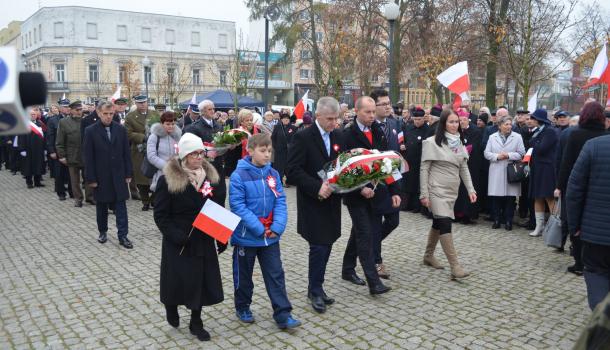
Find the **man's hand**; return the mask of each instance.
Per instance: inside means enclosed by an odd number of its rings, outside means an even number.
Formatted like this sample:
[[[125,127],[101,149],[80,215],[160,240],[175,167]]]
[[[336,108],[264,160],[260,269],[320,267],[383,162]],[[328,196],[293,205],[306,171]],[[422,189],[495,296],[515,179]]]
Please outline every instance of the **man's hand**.
[[[130,183],[132,179],[130,178],[126,178],[126,183],[129,184]]]
[[[400,145],[400,150],[403,151],[407,150],[406,149],[406,146],[403,144]]]
[[[57,154],[55,153],[51,153],[50,156],[50,158],[55,160],[56,158],[57,160]]]
[[[367,199],[373,198],[375,194],[375,193],[372,189],[368,187],[364,187],[361,191],[361,195]]]
[[[27,152],[25,151],[21,151],[20,154],[22,157],[26,157],[27,156]]]
[[[278,235],[269,229],[266,229],[264,235],[268,238],[276,238],[277,236]]]
[[[94,183],[91,183],[88,185],[92,188],[96,188],[98,186],[97,182],[92,182]]]
[[[401,202],[401,197],[398,195],[393,195],[392,198],[392,207],[394,208],[398,208],[400,206]]]
[[[327,199],[331,195],[333,191],[332,189],[327,182],[323,182],[318,193],[318,197],[321,199]]]
[[[67,165],[67,161],[66,158],[62,158],[58,160],[60,161],[59,162],[64,165]]]
[[[420,201],[422,205],[423,206],[427,208],[431,207],[430,206],[430,202],[428,198],[424,198],[420,199]]]

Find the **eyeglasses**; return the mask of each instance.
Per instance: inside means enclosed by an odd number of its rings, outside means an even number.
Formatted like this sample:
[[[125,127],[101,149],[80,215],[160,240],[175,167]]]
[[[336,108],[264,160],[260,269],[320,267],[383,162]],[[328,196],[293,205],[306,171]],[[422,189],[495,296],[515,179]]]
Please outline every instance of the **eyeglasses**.
[[[203,158],[205,154],[205,151],[196,151],[189,154],[189,156],[191,156],[195,158]]]
[[[389,102],[386,102],[382,103],[376,104],[376,106],[381,107],[386,107],[391,105],[391,103]]]

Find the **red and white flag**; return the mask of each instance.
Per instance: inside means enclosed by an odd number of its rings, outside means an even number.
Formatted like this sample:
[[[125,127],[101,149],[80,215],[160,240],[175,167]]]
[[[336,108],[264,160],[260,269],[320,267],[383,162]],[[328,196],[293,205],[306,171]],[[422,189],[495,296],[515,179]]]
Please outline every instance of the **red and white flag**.
[[[30,129],[32,133],[36,135],[42,139],[44,139],[44,133],[41,127],[30,121]]]
[[[398,136],[398,141],[399,143],[403,143],[404,141],[404,132],[402,131],[400,132],[399,132],[397,136]]]
[[[402,179],[402,175],[400,171],[401,170],[394,170],[391,175],[386,178],[384,180],[387,185],[389,185],[393,183]]]
[[[297,119],[302,119],[303,115],[306,110],[309,89],[306,92],[296,105],[294,111],[295,116],[296,114]]]
[[[603,78],[608,78],[608,62],[606,45],[605,43],[602,49],[597,56],[590,75],[588,83],[582,88],[587,88],[593,85],[605,82],[609,82]]]
[[[116,91],[115,92],[111,97],[111,102],[115,103],[114,102],[121,97],[121,88],[122,87],[118,86]]]
[[[468,93],[470,86],[467,61],[462,61],[450,67],[436,77],[438,81],[449,90],[457,95],[453,104],[454,110],[460,107],[463,101],[470,100]]]
[[[193,227],[194,227],[215,239],[225,244],[227,243],[232,233],[240,222],[241,218],[211,200],[207,200],[193,223]]]
[[[533,148],[529,148],[524,156],[523,160],[521,161],[524,163],[528,163],[530,162],[533,151]]]

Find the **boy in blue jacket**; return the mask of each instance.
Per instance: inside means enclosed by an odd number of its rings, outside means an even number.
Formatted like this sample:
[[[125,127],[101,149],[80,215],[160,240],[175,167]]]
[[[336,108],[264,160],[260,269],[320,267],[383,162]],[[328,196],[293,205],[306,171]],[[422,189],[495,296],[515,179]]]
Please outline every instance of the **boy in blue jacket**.
[[[234,246],[233,255],[233,271],[236,314],[240,321],[247,323],[255,322],[250,308],[254,286],[252,280],[253,268],[257,257],[261,268],[267,292],[270,298],[274,312],[273,316],[280,330],[298,327],[302,323],[291,316],[292,307],[287,297],[284,274],[281,261],[279,241],[287,223],[287,208],[281,180],[277,171],[271,167],[270,162],[272,151],[272,144],[269,134],[256,134],[249,138],[247,147],[250,155],[239,161],[235,170],[230,177],[229,199],[231,211],[242,218],[232,235],[230,243]]]

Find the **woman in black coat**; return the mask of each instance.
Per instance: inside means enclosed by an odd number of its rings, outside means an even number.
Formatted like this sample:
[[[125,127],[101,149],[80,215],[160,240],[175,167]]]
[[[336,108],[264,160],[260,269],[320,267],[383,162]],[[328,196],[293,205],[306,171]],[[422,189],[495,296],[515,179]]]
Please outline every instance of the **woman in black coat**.
[[[554,195],[565,199],[565,194],[571,172],[585,143],[590,139],[601,136],[606,135],[604,110],[601,104],[594,102],[590,102],[585,105],[581,111],[578,128],[572,131],[568,138],[559,168],[557,184],[557,188]],[[579,275],[583,275],[582,250],[582,245],[579,236],[575,236],[571,232],[570,237],[572,244],[572,253],[575,263],[573,266],[568,267],[569,272]]]
[[[38,187],[45,187],[42,183],[42,176],[45,172],[45,156],[44,154],[46,145],[45,136],[43,129],[43,125],[41,121],[37,119],[38,112],[38,108],[33,108],[30,113],[31,121],[30,127],[31,131],[29,134],[21,135],[17,137],[17,147],[22,158],[21,163],[21,171],[26,180],[27,187],[31,189],[35,186]]]
[[[273,168],[277,170],[281,178],[283,179],[288,160],[288,150],[292,140],[293,135],[296,133],[297,128],[290,124],[290,115],[286,113],[282,113],[280,118],[280,123],[277,124],[274,129],[271,136],[274,154],[273,164]]]
[[[548,205],[550,212],[554,210],[555,169],[556,165],[556,159],[555,154],[558,141],[558,136],[556,130],[551,125],[545,109],[537,109],[531,116],[531,121],[535,128],[530,143],[530,148],[532,149],[531,158],[529,162],[530,169],[529,180],[529,197],[534,200],[534,205],[536,224],[535,230],[528,235],[535,237],[542,235],[545,221],[545,204]]]
[[[216,304],[222,302],[224,298],[217,254],[226,248],[226,245],[218,245],[218,253],[215,239],[191,226],[210,194],[204,192],[211,186],[219,182],[218,173],[212,165],[203,159],[203,144],[201,139],[192,134],[188,133],[182,136],[178,145],[180,159],[175,157],[169,160],[163,171],[164,175],[159,179],[155,195],[154,216],[155,222],[163,236],[160,281],[160,300],[165,305],[167,321],[173,327],[179,327],[178,305],[185,305],[191,312],[189,331],[201,341],[210,340],[210,335],[203,327],[201,316],[202,307]]]

